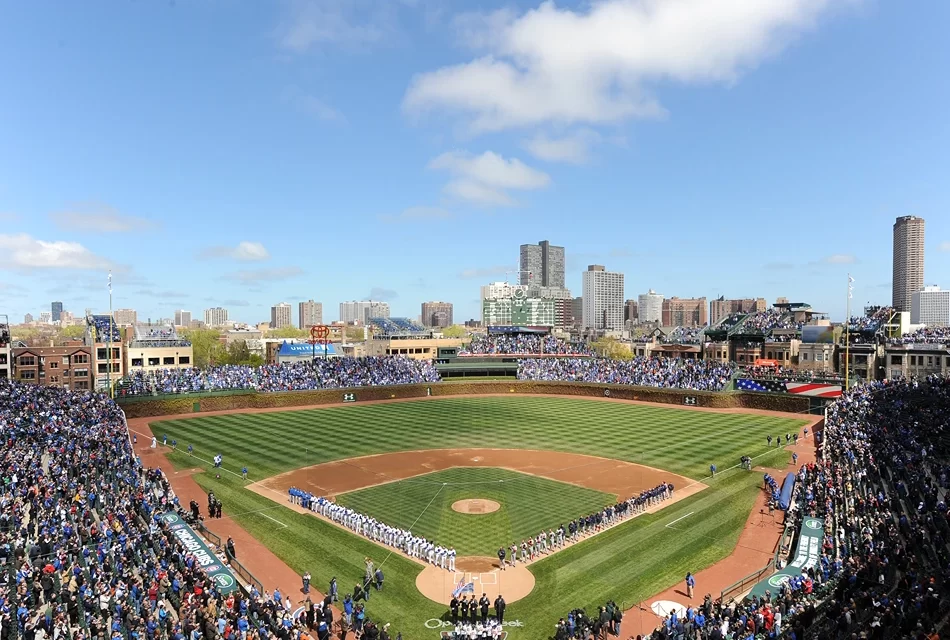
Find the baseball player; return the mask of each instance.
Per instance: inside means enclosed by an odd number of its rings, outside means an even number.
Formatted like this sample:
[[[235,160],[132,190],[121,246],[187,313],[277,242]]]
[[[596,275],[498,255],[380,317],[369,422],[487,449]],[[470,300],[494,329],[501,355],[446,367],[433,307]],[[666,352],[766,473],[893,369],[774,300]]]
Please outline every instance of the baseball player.
[[[456,552],[453,547],[450,547],[448,554],[449,557],[448,562],[449,566],[448,570],[455,573],[455,564]]]
[[[509,552],[509,556],[510,562],[512,566],[517,566],[517,558],[518,546],[516,542],[513,542],[510,547]]]

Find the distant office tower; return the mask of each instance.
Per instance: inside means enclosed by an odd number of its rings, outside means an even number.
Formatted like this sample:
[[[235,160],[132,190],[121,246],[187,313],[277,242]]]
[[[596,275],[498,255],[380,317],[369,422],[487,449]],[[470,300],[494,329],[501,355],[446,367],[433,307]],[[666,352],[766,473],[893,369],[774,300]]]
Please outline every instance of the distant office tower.
[[[453,325],[453,306],[451,303],[435,301],[421,303],[421,324],[426,327],[443,328]]]
[[[681,299],[675,296],[669,299],[664,299],[662,306],[662,312],[661,325],[666,326],[701,327],[706,325],[707,317],[707,301],[705,297],[697,298]]]
[[[709,325],[714,325],[721,320],[735,313],[752,313],[766,311],[768,307],[765,298],[745,299],[726,299],[722,296],[709,302]]]
[[[132,326],[136,324],[137,320],[137,312],[132,309],[118,309],[114,311],[113,316],[114,323],[119,326]]]
[[[174,316],[174,325],[181,327],[190,328],[192,320],[192,315],[190,311],[182,310],[176,310]]]
[[[299,302],[298,307],[298,327],[301,329],[306,329],[313,326],[323,324],[323,314],[322,303],[316,302],[312,300]]]
[[[223,325],[228,322],[228,313],[227,309],[219,307],[216,307],[204,310],[204,325],[211,327],[215,327]]]
[[[950,291],[941,290],[939,286],[927,286],[918,291],[915,291],[912,295],[911,324],[922,324],[935,327],[945,327],[950,326]]]
[[[24,317],[24,324],[29,324],[33,323],[34,319],[34,318],[31,313],[26,313]]]
[[[60,321],[63,308],[63,303],[59,301],[55,301],[51,303],[51,321],[56,322]]]
[[[572,313],[574,326],[580,326],[583,321],[583,298],[580,296],[572,298]]]
[[[46,311],[40,313],[38,322],[41,324],[51,324],[51,312],[44,312]]]
[[[629,299],[624,302],[624,322],[635,322],[639,319],[638,308],[638,304],[637,300]]]
[[[520,265],[519,282],[523,285],[532,285],[561,288],[565,288],[565,253],[563,247],[554,246],[545,240],[536,245],[525,244],[520,246]]]
[[[271,307],[271,315],[270,328],[274,329],[278,329],[289,326],[292,326],[292,308],[290,304],[282,302]]]
[[[583,326],[590,329],[619,330],[623,328],[624,301],[624,274],[614,272],[607,272],[602,265],[590,265],[582,275],[583,291]]]
[[[925,220],[915,216],[898,217],[893,227],[893,266],[892,289],[892,306],[899,311],[911,311],[913,293],[922,289],[924,281],[924,258]]]
[[[639,321],[643,323],[659,323],[662,319],[662,312],[664,296],[651,289],[647,293],[638,295],[638,309]]]
[[[357,322],[365,324],[369,318],[390,318],[390,308],[388,303],[376,301],[349,301],[347,302],[341,302],[339,306],[340,312],[340,320],[345,323],[350,323]]]

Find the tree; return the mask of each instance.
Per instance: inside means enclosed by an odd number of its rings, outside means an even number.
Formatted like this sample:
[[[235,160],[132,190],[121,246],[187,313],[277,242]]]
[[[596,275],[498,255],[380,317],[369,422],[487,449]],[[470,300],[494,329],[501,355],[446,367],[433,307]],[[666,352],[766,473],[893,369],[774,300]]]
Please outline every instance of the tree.
[[[267,332],[267,338],[290,339],[310,338],[310,333],[309,329],[300,329],[290,326],[286,326],[278,329],[269,329]]]
[[[364,339],[364,331],[363,327],[347,327],[345,330],[346,339],[350,342],[362,342]]]
[[[465,337],[468,333],[467,328],[462,325],[456,325],[458,324],[444,328],[442,331],[443,336],[447,338],[461,338]]]
[[[82,339],[85,334],[85,326],[81,325],[72,325],[63,328],[60,335],[63,340],[73,340]]]
[[[610,359],[621,360],[629,360],[633,358],[633,354],[628,345],[612,337],[604,337],[592,343],[591,346],[597,354]]]
[[[186,329],[182,331],[182,337],[192,342],[194,365],[199,368],[205,369],[211,364],[222,364],[226,360],[227,352],[220,340],[221,334],[218,330],[207,328],[199,328],[195,329]]]

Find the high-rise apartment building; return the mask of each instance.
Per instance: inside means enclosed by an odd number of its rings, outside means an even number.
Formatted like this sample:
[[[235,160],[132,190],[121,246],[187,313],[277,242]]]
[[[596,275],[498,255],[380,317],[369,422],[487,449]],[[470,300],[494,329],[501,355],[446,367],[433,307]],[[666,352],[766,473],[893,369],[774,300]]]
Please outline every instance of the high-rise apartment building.
[[[536,245],[525,244],[520,246],[520,265],[519,282],[523,285],[532,285],[561,288],[565,288],[565,254],[564,247],[554,246],[545,240],[540,242]]]
[[[580,326],[583,322],[583,299],[580,295],[572,299],[571,306],[573,321],[573,326]]]
[[[176,310],[174,316],[174,325],[179,327],[190,328],[192,321],[192,312],[185,310]]]
[[[664,299],[662,305],[661,322],[663,326],[701,327],[706,325],[707,319],[707,301],[706,297],[683,299],[674,296],[669,299]]]
[[[306,329],[313,326],[323,324],[323,312],[322,303],[311,300],[298,302],[298,328],[302,329]]]
[[[912,294],[911,324],[922,324],[935,327],[945,327],[950,326],[950,291],[941,290],[939,286],[926,286]]]
[[[453,307],[452,303],[435,301],[421,303],[421,324],[426,327],[443,328],[453,325]]]
[[[638,300],[629,299],[624,302],[624,322],[637,322],[639,318],[638,307]]]
[[[271,307],[271,315],[270,328],[274,329],[278,329],[289,326],[292,326],[292,308],[290,304],[282,302]]]
[[[114,311],[113,316],[114,323],[119,326],[132,326],[136,324],[137,320],[137,312],[133,309],[118,309]]]
[[[24,324],[30,324],[34,322],[34,318],[31,313],[26,313],[24,316]]]
[[[204,310],[204,322],[207,327],[214,327],[221,326],[227,324],[228,320],[228,310],[221,307],[216,307]]]
[[[892,287],[892,306],[899,311],[911,311],[913,293],[920,290],[924,283],[924,258],[925,220],[915,216],[903,216],[896,219],[893,228],[893,264]]]
[[[709,322],[711,326],[714,325],[723,319],[735,313],[752,313],[766,311],[768,307],[765,298],[745,299],[725,299],[722,295],[720,298],[709,301]]]
[[[664,296],[651,289],[647,293],[638,295],[638,311],[639,321],[643,323],[660,323],[662,319],[662,312]]]
[[[41,324],[51,324],[51,312],[44,311],[40,313],[38,322]]]
[[[615,272],[607,272],[603,265],[590,265],[582,275],[583,293],[583,326],[590,329],[617,330],[623,329],[624,302],[624,274]]]
[[[364,324],[371,318],[390,318],[390,308],[388,303],[376,301],[349,301],[340,303],[339,308],[340,320],[345,323],[351,323],[356,322]]]
[[[60,321],[63,308],[63,303],[60,301],[55,301],[51,303],[51,321],[56,322]]]

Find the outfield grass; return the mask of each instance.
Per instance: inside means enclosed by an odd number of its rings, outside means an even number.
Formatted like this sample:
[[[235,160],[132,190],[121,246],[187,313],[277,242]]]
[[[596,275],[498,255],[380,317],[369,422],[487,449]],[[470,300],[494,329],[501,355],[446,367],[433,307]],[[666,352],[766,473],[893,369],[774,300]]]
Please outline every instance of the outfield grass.
[[[526,538],[616,501],[616,496],[586,488],[503,469],[462,467],[442,471],[346,493],[336,497],[337,502],[397,527],[411,529],[413,533],[447,546],[453,544],[459,556],[476,555],[494,557],[498,548]],[[452,510],[451,505],[456,501],[470,498],[492,499],[502,505],[498,511],[486,514],[462,514]]]
[[[803,421],[792,418],[699,412],[656,406],[572,399],[509,397],[443,399],[286,412],[211,416],[153,424],[155,435],[178,439],[180,451],[172,454],[172,462],[182,468],[194,467],[199,460],[182,452],[192,442],[196,454],[206,461],[220,451],[225,457],[225,467],[237,472],[246,463],[254,480],[310,464],[374,453],[425,448],[520,447],[585,453],[644,463],[695,478],[703,477],[712,462],[722,470],[734,466],[742,454],[760,456],[759,465],[783,468],[788,462],[786,451],[767,447],[765,436],[797,431]],[[761,485],[761,474],[733,470],[706,481],[711,488],[653,514],[645,514],[531,565],[537,585],[530,597],[509,606],[506,618],[522,620],[526,626],[512,630],[512,640],[549,638],[556,620],[576,605],[592,609],[609,599],[630,605],[681,581],[687,570],[696,572],[731,553]],[[364,556],[385,559],[387,591],[370,601],[370,617],[391,622],[407,639],[436,637],[422,625],[426,619],[446,614],[445,608],[421,596],[413,584],[421,566],[309,515],[299,514],[245,489],[241,478],[225,472],[219,480],[211,474],[196,474],[195,481],[221,498],[228,513],[297,572],[311,571],[315,586],[325,589],[330,577],[337,576],[343,588],[361,576]],[[664,525],[693,512],[673,529]],[[264,513],[288,525],[278,528]]]

